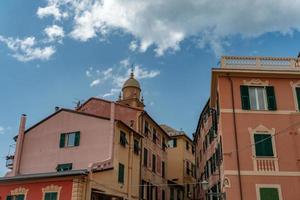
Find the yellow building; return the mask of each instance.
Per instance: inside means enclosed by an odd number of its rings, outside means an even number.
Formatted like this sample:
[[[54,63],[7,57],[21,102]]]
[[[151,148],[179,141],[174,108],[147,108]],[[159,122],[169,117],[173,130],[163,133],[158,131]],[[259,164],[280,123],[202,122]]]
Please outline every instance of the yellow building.
[[[170,135],[171,139],[168,144],[167,155],[168,153],[167,166],[167,178],[171,181],[171,185],[175,185],[172,182],[177,184],[176,187],[170,187],[170,199],[183,199],[185,200],[190,199],[194,199],[195,185],[196,180],[195,177],[195,151],[193,141],[184,133],[186,132],[176,130],[166,125],[161,125],[162,128]]]

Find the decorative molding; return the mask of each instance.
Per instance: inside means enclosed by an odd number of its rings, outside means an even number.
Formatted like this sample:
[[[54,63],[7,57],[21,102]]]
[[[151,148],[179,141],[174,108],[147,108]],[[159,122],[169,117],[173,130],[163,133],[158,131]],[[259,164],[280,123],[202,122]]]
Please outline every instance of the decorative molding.
[[[240,175],[247,176],[274,176],[291,177],[300,177],[300,172],[296,171],[271,171],[267,172],[263,171],[255,171],[241,170],[240,173]],[[236,170],[225,170],[224,173],[224,175],[229,176],[238,176],[238,171]]]
[[[20,188],[16,188],[13,190],[11,190],[10,194],[13,195],[25,195],[25,198],[26,200],[27,192],[30,190],[22,187],[18,187]]]
[[[294,100],[294,104],[295,110],[299,111],[300,109],[300,105],[298,105],[298,103],[296,91],[296,87],[300,87],[300,80],[296,82],[291,81],[290,83],[292,90]]]
[[[252,156],[253,162],[253,169],[256,171],[261,171],[265,172],[272,171],[279,171],[279,167],[278,162],[276,147],[275,139],[274,134],[275,136],[275,128],[269,129],[263,125],[261,124],[260,124],[255,128],[254,129],[250,127],[248,129],[250,137],[252,153],[253,157]],[[265,158],[256,157],[255,146],[254,134],[257,134],[255,133],[264,134],[270,134],[271,136],[273,151],[274,156]]]
[[[223,181],[223,187],[228,188],[232,187],[231,186],[231,183],[229,178],[227,177],[225,177]]]
[[[45,194],[48,193],[57,193],[57,200],[61,199],[60,198],[60,194],[62,187],[60,186],[55,185],[51,184],[52,185],[47,186],[44,188],[42,188],[43,198],[43,200],[45,200]]]
[[[267,86],[269,85],[269,81],[268,80],[264,81],[263,81],[259,79],[251,79],[250,81],[244,80],[243,81],[244,85],[255,86]]]
[[[256,187],[256,194],[257,198],[255,199],[260,200],[261,200],[260,195],[260,188],[276,188],[278,191],[279,200],[280,200],[284,199],[282,197],[281,186],[278,184],[257,184],[255,185]]]
[[[300,114],[300,113],[295,111],[296,110],[278,110],[274,111],[260,110],[262,111],[258,110],[249,110],[235,109],[235,113],[242,114],[266,114],[275,115],[282,114],[280,115],[287,114]],[[223,113],[233,113],[233,109],[221,109],[220,112]]]

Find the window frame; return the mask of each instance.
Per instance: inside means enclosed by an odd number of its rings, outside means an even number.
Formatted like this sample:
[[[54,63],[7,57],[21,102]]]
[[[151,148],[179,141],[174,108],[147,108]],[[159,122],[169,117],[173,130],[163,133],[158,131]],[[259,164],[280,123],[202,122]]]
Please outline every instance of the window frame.
[[[267,96],[266,87],[264,86],[248,86],[249,95],[250,109],[250,110],[259,111],[263,111],[268,110],[268,105]],[[255,95],[255,100],[256,108],[252,107],[252,101],[250,89],[254,89]],[[258,89],[262,89],[263,91],[262,90],[263,98],[262,96],[264,108],[260,108],[260,98],[258,94]]]
[[[60,138],[59,147],[62,148],[72,148],[76,147],[80,145],[80,138],[81,132],[79,131],[75,131],[71,132],[63,133],[60,134]],[[71,135],[74,135],[74,139],[73,144],[69,144],[69,139]]]
[[[126,143],[127,145],[128,143],[126,136],[126,132],[122,130],[120,130],[120,135],[119,142],[121,146],[126,147]]]
[[[143,155],[143,163],[144,167],[148,167],[148,149],[144,148]]]
[[[73,164],[71,163],[61,163],[63,164],[58,164],[56,168],[57,173],[58,172],[71,171],[73,168]],[[59,170],[60,168],[63,169],[64,166],[68,166],[68,169],[64,170]]]

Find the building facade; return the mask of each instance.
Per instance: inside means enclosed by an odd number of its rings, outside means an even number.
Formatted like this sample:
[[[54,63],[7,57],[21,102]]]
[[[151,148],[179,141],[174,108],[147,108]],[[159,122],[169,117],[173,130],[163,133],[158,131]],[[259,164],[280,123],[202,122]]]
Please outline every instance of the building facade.
[[[22,115],[18,137],[15,138],[17,142],[15,154],[7,157],[7,164],[11,171],[4,177],[0,179],[0,199],[15,200],[37,199],[48,200],[73,200],[132,199],[169,199],[168,187],[165,173],[167,157],[165,145],[168,141],[169,137],[144,109],[143,101],[140,95],[141,89],[139,83],[132,75],[125,83],[122,90],[123,96],[116,102],[95,98],[91,98],[74,110],[66,109],[57,109],[54,113],[28,129],[25,128],[26,116]],[[145,159],[145,148],[148,153]],[[147,166],[142,165],[147,160]],[[148,124],[148,131],[145,124]]]
[[[211,93],[210,98],[202,112],[198,123],[194,140],[196,145],[197,186],[197,199],[219,199],[242,200],[281,200],[285,199],[296,200],[300,198],[300,115],[299,110],[300,106],[300,73],[299,58],[240,57],[221,57],[221,68],[212,69]]]
[[[169,140],[167,152],[168,156],[167,165],[168,163],[167,174],[167,178],[174,183],[176,187],[170,189],[170,199],[173,200],[177,199],[181,200],[185,200],[194,199],[195,197],[196,177],[195,172],[195,150],[193,141],[187,136],[185,132],[176,130],[166,125],[161,125],[162,128],[170,135],[171,139]]]

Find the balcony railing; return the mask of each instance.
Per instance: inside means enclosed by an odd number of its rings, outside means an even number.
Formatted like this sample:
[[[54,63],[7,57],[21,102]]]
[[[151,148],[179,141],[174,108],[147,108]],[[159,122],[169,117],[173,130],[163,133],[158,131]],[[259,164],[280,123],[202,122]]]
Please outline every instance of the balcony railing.
[[[6,156],[6,166],[8,169],[12,169],[13,167],[14,159],[14,155],[8,155],[10,156]]]
[[[255,171],[262,171],[266,172],[277,171],[279,170],[278,163],[278,159],[276,158],[260,158],[256,157],[252,160],[254,161],[254,165]]]
[[[282,70],[300,70],[300,58],[286,58],[266,57],[253,57],[233,56],[223,56],[221,59],[221,68],[235,68],[242,69],[246,68],[255,69],[263,69]]]

